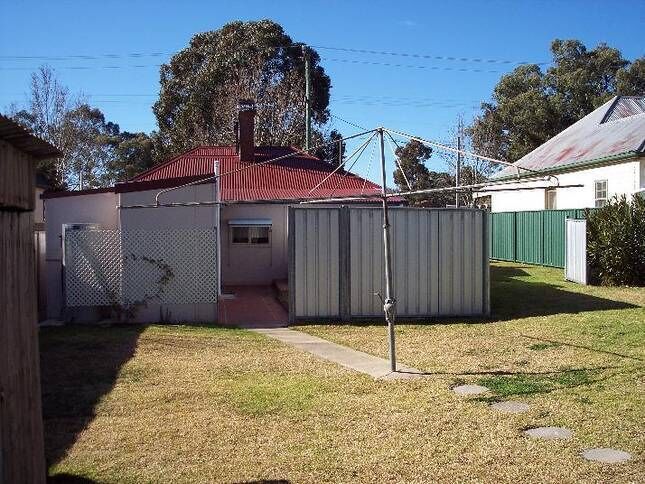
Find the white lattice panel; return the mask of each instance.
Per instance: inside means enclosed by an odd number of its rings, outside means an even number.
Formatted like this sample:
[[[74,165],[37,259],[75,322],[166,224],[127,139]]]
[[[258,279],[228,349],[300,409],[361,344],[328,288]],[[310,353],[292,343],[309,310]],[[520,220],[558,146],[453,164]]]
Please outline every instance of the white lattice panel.
[[[119,231],[103,230],[73,230],[65,232],[65,293],[67,306],[86,306],[109,305],[120,302],[121,292],[121,240]]]
[[[212,229],[192,229],[188,230],[130,231],[73,231],[66,234],[66,296],[68,306],[109,305],[115,298],[110,294],[116,294],[116,299],[121,305],[143,300],[153,304],[179,304],[214,303],[217,299],[217,268],[216,231]],[[160,281],[165,276],[166,282]]]

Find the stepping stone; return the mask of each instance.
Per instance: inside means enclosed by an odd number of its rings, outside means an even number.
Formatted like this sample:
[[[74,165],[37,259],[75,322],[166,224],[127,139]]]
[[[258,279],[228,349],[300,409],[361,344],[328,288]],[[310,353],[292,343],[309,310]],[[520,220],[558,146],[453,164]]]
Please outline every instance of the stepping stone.
[[[612,464],[621,463],[630,460],[632,456],[630,453],[624,451],[608,448],[593,448],[591,449],[587,449],[582,452],[582,456],[587,460],[592,461]]]
[[[528,404],[522,402],[506,401],[503,401],[492,404],[491,407],[494,409],[506,413],[522,413],[528,411],[530,408]]]
[[[453,388],[453,390],[456,394],[464,396],[473,395],[477,395],[488,392],[489,389],[483,386],[478,385],[474,384],[466,384],[464,385],[460,385]]]
[[[537,438],[547,440],[552,440],[569,439],[573,435],[571,431],[565,428],[559,427],[538,427],[525,430],[524,434],[532,438]]]

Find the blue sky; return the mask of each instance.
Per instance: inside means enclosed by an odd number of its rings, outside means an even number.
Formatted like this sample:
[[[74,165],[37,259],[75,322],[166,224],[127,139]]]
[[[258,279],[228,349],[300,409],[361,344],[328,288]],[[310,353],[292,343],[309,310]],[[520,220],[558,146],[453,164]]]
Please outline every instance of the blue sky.
[[[433,139],[445,140],[458,115],[470,121],[482,100],[487,100],[500,76],[516,65],[500,61],[550,62],[549,45],[553,38],[577,38],[591,48],[601,41],[620,49],[628,60],[644,55],[645,1],[447,1],[443,2],[239,1],[230,2],[100,1],[13,1],[4,3],[0,24],[0,111],[11,102],[25,102],[31,70],[46,62],[56,69],[60,80],[74,92],[81,92],[124,130],[149,132],[157,127],[151,108],[158,92],[158,64],[167,61],[171,54],[185,47],[194,33],[218,28],[230,21],[269,18],[279,22],[293,39],[317,46],[351,48],[446,57],[491,59],[495,62],[432,59],[345,52],[318,48],[333,83],[331,113],[369,128],[382,124]],[[55,57],[81,55],[100,56],[96,59],[16,59],[11,56]],[[336,120],[334,126],[347,135],[357,130]],[[375,65],[363,62],[389,63],[414,67]],[[144,53],[141,57],[127,56],[133,53]],[[100,57],[112,53],[122,57]]]

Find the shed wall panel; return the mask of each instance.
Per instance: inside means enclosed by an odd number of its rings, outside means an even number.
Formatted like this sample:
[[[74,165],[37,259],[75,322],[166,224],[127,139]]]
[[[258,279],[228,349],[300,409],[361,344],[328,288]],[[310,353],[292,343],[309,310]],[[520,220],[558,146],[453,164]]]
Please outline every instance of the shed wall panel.
[[[487,285],[488,255],[486,248],[484,212],[477,210],[414,209],[397,207],[390,210],[393,281],[393,295],[397,301],[397,313],[400,317],[415,318],[423,317],[485,314],[488,309],[488,290]],[[349,318],[382,317],[382,302],[374,293],[384,294],[385,285],[382,222],[381,208],[292,208],[294,220],[293,255],[295,280],[289,285],[295,292],[293,319],[322,317],[332,318],[338,315],[338,311],[328,310],[340,303],[336,296],[343,300],[348,299]],[[339,239],[347,236],[349,240],[349,262],[348,266],[349,291],[341,294],[336,283],[342,277],[338,260],[340,250]],[[337,231],[340,210],[349,213],[349,234],[342,234]]]
[[[326,208],[311,210],[292,210],[294,221],[293,227],[294,233],[288,236],[294,237],[293,246],[294,267],[292,273],[296,280],[290,282],[290,291],[294,291],[293,299],[295,306],[295,313],[298,317],[321,318],[338,318],[340,314],[339,289],[340,266],[339,237],[339,210],[334,208]]]

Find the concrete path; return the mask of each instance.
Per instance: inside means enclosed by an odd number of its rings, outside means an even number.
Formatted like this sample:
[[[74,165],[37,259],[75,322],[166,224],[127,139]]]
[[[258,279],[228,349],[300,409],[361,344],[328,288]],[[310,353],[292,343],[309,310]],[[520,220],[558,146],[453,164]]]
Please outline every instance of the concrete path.
[[[374,378],[395,379],[417,378],[422,376],[422,372],[416,369],[397,364],[397,372],[391,372],[389,360],[384,359],[337,344],[333,343],[321,338],[298,331],[285,328],[256,328],[251,330],[282,342],[307,352],[317,357],[331,361],[349,369],[370,375]]]

